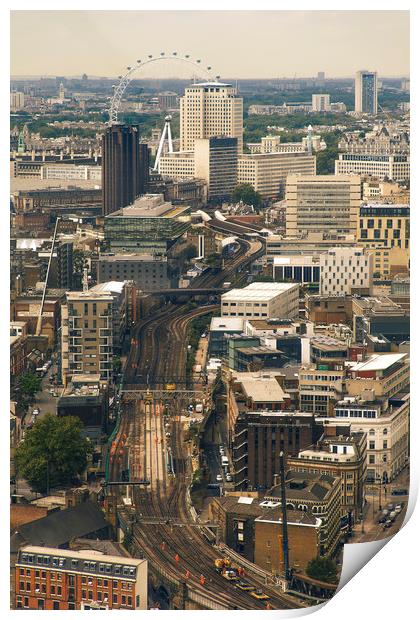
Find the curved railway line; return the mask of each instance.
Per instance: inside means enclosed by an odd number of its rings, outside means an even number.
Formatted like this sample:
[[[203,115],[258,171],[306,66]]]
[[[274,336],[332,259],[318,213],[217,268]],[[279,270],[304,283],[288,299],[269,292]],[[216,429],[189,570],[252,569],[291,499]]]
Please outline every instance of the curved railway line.
[[[240,590],[215,571],[214,560],[221,555],[207,539],[198,525],[194,523],[188,503],[191,474],[191,460],[181,418],[181,403],[175,399],[171,405],[170,419],[171,433],[168,439],[162,403],[147,396],[147,391],[144,399],[125,404],[119,429],[111,448],[110,479],[118,480],[125,445],[130,445],[130,479],[150,479],[150,486],[141,488],[133,485],[132,497],[136,515],[132,530],[133,541],[158,572],[169,574],[174,583],[208,600],[221,609],[294,609],[302,604],[292,597],[266,585],[263,577],[255,573],[246,577],[256,588],[263,588],[270,596],[269,604],[251,597],[249,593]],[[125,385],[137,383],[147,388],[160,388],[164,377],[186,377],[186,341],[189,322],[195,317],[211,312],[215,306],[203,306],[189,310],[183,305],[167,306],[154,316],[141,322],[133,339],[124,377]],[[261,249],[244,240],[240,244],[240,254],[227,261],[225,270],[217,274],[203,274],[195,284],[197,288],[210,285],[217,286],[223,281],[237,273],[238,267],[244,267]],[[169,474],[167,459],[170,453],[176,468],[176,475]]]

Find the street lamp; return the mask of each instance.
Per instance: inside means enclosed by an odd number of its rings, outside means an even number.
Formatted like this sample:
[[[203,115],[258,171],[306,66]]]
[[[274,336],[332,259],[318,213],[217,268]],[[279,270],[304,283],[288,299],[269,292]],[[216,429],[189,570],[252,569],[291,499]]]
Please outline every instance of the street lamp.
[[[382,494],[381,496],[382,488],[382,477],[378,475],[376,479],[379,484],[379,511],[383,510],[382,509]]]

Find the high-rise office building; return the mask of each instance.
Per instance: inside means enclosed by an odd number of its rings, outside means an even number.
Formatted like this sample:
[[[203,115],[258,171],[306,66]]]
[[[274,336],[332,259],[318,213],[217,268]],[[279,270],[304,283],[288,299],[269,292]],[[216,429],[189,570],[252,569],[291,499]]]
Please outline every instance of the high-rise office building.
[[[237,146],[237,138],[225,137],[211,137],[207,139],[198,139],[195,143],[195,177],[203,179],[207,182],[208,192],[208,198],[227,198],[231,197],[237,184],[238,153]]]
[[[344,235],[356,235],[358,209],[361,202],[361,181],[358,175],[300,175],[292,174],[287,177],[286,192],[286,237],[298,237],[316,232],[323,234],[333,233]]]
[[[359,113],[375,115],[377,114],[377,92],[378,88],[377,79],[377,73],[364,70],[356,72],[355,83],[355,112]]]
[[[238,153],[242,153],[243,145],[243,99],[238,97],[236,88],[229,84],[216,82],[196,83],[186,88],[184,96],[180,100],[180,151],[193,151],[195,139],[208,138],[216,136],[236,137],[238,141]]]
[[[132,203],[140,195],[145,192],[149,171],[149,151],[147,145],[139,142],[139,132],[136,126],[114,125],[107,128],[102,138],[102,196],[103,216],[107,215]]]

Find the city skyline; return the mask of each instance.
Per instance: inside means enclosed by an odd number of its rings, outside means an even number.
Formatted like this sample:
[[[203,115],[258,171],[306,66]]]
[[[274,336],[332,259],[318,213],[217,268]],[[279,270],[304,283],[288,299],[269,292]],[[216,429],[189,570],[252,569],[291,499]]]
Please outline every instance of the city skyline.
[[[12,11],[11,16],[11,77],[61,75],[70,77],[85,74],[97,77],[113,77],[119,74],[127,64],[150,54],[157,56],[164,50],[202,59],[203,63],[212,65],[215,74],[241,79],[311,77],[319,71],[325,72],[327,78],[353,77],[356,71],[363,69],[377,71],[380,77],[409,76],[409,11],[95,11]],[[358,40],[357,47],[352,46],[351,54],[339,55],[330,52],[344,41]],[[77,49],[62,46],[62,42],[76,30],[79,34]],[[207,32],[219,27],[223,36],[207,39],[202,36],[204,26]],[[31,54],[24,53],[20,42],[24,39],[31,49]],[[168,73],[157,77],[179,77],[171,66]],[[117,19],[124,36],[116,36],[115,24]],[[236,53],[229,53],[233,41]],[[387,44],[391,36],[393,41],[392,48]],[[57,52],[51,56],[51,47]],[[92,53],[92,40],[96,45]],[[159,43],[156,35],[159,31]]]

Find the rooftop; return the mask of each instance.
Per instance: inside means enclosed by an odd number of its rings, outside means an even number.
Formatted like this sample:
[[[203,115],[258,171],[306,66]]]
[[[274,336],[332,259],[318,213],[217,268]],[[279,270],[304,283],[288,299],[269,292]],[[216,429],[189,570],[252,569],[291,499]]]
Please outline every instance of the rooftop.
[[[270,300],[281,294],[294,289],[298,289],[299,285],[292,283],[275,283],[267,282],[257,283],[257,282],[249,285],[242,289],[233,289],[221,295],[222,301],[234,301],[243,299],[244,300]]]
[[[102,254],[98,257],[100,262],[167,262],[167,256],[159,256],[151,254],[125,253],[127,254]]]
[[[305,472],[298,472],[289,470],[286,475],[286,498],[291,500],[296,499],[296,500],[305,499],[313,501],[321,501],[326,499],[338,479],[330,475]],[[275,485],[269,490],[268,498],[276,497],[281,498],[281,490],[280,485]]]
[[[130,566],[137,566],[145,562],[145,560],[118,555],[108,555],[98,550],[86,550],[62,549],[43,547],[44,546],[27,545],[20,550],[24,553],[28,553],[59,556],[59,557],[97,561],[101,559],[111,563],[123,564]]]
[[[175,206],[170,202],[165,202],[163,194],[147,194],[138,198],[130,205],[112,213],[107,218],[122,217],[146,218],[155,217],[172,218],[187,210],[189,206]]]
[[[120,294],[123,292],[126,281],[118,282],[120,281],[109,281],[101,284],[97,284],[90,289],[90,292],[95,293],[115,293]]]
[[[230,331],[242,331],[244,322],[242,318],[232,317],[213,317],[211,320],[210,331],[223,331],[221,330]]]
[[[350,363],[350,367],[351,371],[359,372],[363,372],[387,370],[389,368],[394,364],[401,361],[407,357],[406,353],[393,353],[389,354],[375,354],[370,356],[367,360],[355,363]]]
[[[289,396],[283,390],[277,381],[274,377],[268,377],[264,375],[252,376],[240,379],[245,396],[252,399],[255,402],[282,402]],[[242,373],[245,374],[252,374],[250,373]]]
[[[19,527],[15,533],[16,543],[21,546],[18,542],[42,546],[60,547],[69,543],[72,538],[85,536],[110,527],[97,503],[90,501],[86,501],[76,506],[50,514],[45,517]]]

